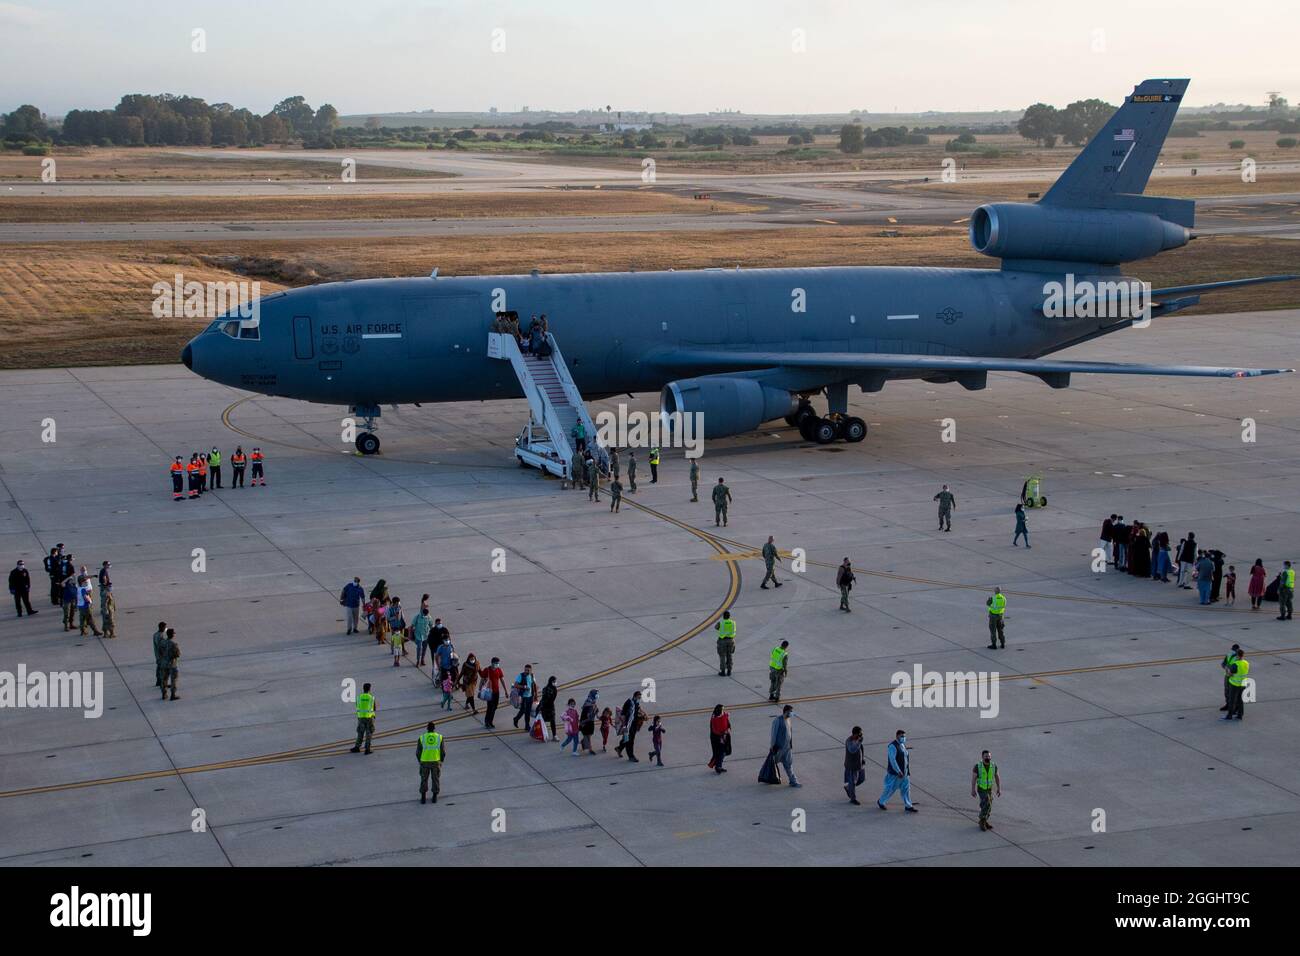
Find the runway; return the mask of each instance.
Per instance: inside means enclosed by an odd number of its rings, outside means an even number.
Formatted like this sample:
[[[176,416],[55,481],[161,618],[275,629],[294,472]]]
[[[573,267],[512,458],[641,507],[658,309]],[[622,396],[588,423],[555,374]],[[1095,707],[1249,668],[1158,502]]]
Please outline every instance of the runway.
[[[37,569],[44,549],[61,540],[89,567],[110,558],[120,611],[118,641],[64,634],[53,610],[6,624],[0,668],[102,672],[107,700],[98,720],[67,709],[13,709],[0,727],[0,861],[7,865],[489,864],[502,861],[604,865],[1218,865],[1225,837],[1249,865],[1289,865],[1300,829],[1300,631],[1242,606],[1208,608],[1175,587],[1091,568],[1101,516],[1118,511],[1224,550],[1239,571],[1259,556],[1274,573],[1300,531],[1295,493],[1300,376],[1214,381],[1081,376],[1063,392],[1019,376],[994,373],[985,392],[908,381],[850,401],[872,430],[862,446],[809,446],[782,423],[707,447],[703,483],[724,475],[736,498],[728,528],[711,526],[712,508],[689,502],[684,461],[666,454],[659,485],[643,484],[620,515],[511,462],[523,401],[384,409],[384,455],[363,460],[338,439],[343,410],[241,394],[168,366],[0,372],[8,406],[0,473],[7,552]],[[439,711],[427,668],[399,667],[366,635],[344,636],[338,590],[355,573],[369,586],[382,576],[407,605],[428,591],[462,655],[500,656],[508,676],[529,660],[579,701],[592,686],[609,707],[648,687],[668,729],[662,769],[605,755],[574,757],[510,731],[504,708],[494,735],[464,711]],[[1297,365],[1296,311],[1165,319],[1070,350],[1071,359]],[[171,454],[238,442],[267,451],[269,487],[217,491],[196,502],[171,502],[165,468]],[[794,705],[797,790],[755,784],[774,707],[766,702],[768,649],[788,638],[793,659],[783,698]],[[999,674],[1000,710],[894,707],[892,675],[924,670]],[[917,816],[874,809],[887,740],[908,730]],[[1240,724],[1216,721],[1223,688],[1217,661],[1234,640],[1246,647],[1260,694]],[[415,727],[439,719],[448,737],[443,797],[435,808],[416,802]],[[340,691],[344,679],[375,684],[381,740],[370,758],[346,753],[355,720]],[[157,700],[149,638],[158,619],[177,627],[183,649],[180,701]],[[993,750],[1004,782],[993,833],[978,832],[969,770],[983,747]],[[843,740],[854,723],[864,726],[870,762],[863,807],[850,807],[841,788]],[[1011,506],[1025,474],[1042,473],[1049,507],[1029,514],[1033,551],[1011,547]],[[716,702],[732,711],[736,743],[724,777],[707,772],[706,715]],[[761,592],[755,550],[768,537],[809,557],[806,572],[779,571],[785,587]],[[712,622],[726,609],[740,622],[735,677],[717,677]],[[1007,650],[988,651],[982,600],[995,582],[1008,591]],[[848,554],[859,571],[851,615],[837,611],[832,569]],[[946,481],[959,497],[952,534],[935,532],[933,494]],[[956,419],[957,442],[941,441],[943,418]],[[41,441],[41,421],[56,419],[57,441]],[[1257,442],[1242,442],[1242,419],[1257,422]],[[206,571],[193,571],[193,548],[204,548]],[[807,830],[791,832],[792,812],[803,810]]]

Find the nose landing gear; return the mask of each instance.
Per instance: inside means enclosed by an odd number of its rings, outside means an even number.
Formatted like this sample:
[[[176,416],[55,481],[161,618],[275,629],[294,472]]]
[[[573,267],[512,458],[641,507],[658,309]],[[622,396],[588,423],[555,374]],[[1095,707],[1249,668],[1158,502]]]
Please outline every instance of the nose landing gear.
[[[379,406],[353,406],[350,410],[353,415],[362,418],[364,430],[358,433],[354,441],[355,447],[359,454],[366,456],[378,454],[381,446],[380,439],[373,431],[377,428],[376,421],[381,415],[381,410]]]

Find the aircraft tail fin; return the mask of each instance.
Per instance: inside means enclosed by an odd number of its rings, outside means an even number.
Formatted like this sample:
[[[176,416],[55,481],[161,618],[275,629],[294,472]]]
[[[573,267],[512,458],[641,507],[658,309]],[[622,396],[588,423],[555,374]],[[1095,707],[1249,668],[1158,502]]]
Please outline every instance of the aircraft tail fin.
[[[1149,79],[1142,82],[1094,136],[1041,200],[1043,204],[1065,207],[1102,209],[1134,209],[1144,203],[1134,201],[1143,193],[1189,82],[1185,79]],[[1190,227],[1194,203],[1187,201],[1143,197],[1148,205],[1162,204],[1161,217]]]

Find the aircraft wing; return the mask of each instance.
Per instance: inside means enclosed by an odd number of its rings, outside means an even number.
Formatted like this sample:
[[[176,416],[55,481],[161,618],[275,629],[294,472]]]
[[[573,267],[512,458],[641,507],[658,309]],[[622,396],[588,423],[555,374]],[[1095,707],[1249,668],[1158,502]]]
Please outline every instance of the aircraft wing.
[[[991,371],[1019,372],[1038,376],[1054,387],[1065,387],[1072,373],[1186,376],[1241,378],[1295,372],[1288,368],[1247,368],[1076,361],[969,356],[943,356],[883,353],[744,351],[687,349],[665,355],[667,364],[683,367],[746,370],[774,369],[791,370],[825,369],[843,378],[845,372],[929,372],[949,375],[965,384],[974,382]]]

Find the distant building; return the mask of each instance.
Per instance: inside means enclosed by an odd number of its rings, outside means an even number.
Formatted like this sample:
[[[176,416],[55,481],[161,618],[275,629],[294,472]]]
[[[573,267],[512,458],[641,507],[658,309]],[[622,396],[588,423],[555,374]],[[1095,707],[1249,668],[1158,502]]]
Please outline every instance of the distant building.
[[[600,124],[600,132],[641,132],[650,130],[654,127],[652,123],[621,123],[604,124]]]

